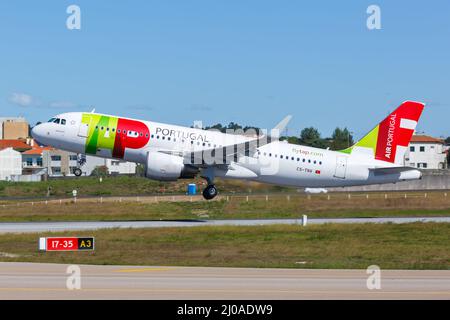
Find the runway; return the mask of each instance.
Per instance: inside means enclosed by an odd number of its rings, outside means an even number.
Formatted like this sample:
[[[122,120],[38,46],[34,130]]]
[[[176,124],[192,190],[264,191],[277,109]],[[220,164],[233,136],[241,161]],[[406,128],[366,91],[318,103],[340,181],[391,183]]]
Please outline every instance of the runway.
[[[302,219],[245,219],[241,220],[194,220],[172,221],[162,220],[164,221],[85,221],[75,222],[71,221],[65,222],[28,222],[6,223],[0,223],[0,233],[29,233],[46,232],[69,231],[77,231],[113,228],[153,228],[176,227],[218,226],[224,226],[228,225],[235,226],[253,226],[283,224],[302,224]],[[404,217],[400,218],[347,218],[307,219],[307,224],[346,223],[346,224],[363,223],[402,223],[425,222],[443,222],[450,223],[450,217]]]
[[[260,269],[243,268],[166,267],[156,266],[149,267],[123,266],[93,266],[81,265],[80,290],[68,290],[66,284],[69,274],[66,273],[68,265],[23,263],[0,263],[0,299],[212,299],[422,299],[450,299],[450,270],[441,271],[381,270],[381,289],[368,290],[366,283],[368,275],[365,270]]]

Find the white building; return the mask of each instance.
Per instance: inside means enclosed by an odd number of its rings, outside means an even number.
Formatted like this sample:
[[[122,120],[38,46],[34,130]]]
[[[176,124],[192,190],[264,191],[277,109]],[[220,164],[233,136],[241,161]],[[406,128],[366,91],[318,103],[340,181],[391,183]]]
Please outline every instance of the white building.
[[[102,167],[106,166],[108,170],[108,174],[136,174],[136,163],[129,162],[111,159],[106,159],[88,155],[86,157],[86,162],[80,167],[78,163],[78,154],[55,149],[50,150],[44,150],[42,153],[42,162],[50,177],[67,176],[74,176],[74,170],[79,167],[82,171],[82,176],[90,176],[97,167]],[[27,160],[31,162],[32,158]]]
[[[4,149],[0,150],[0,180],[11,180],[11,176],[16,175],[22,175],[22,157],[20,152],[16,151],[13,148],[9,147]]]
[[[413,135],[411,141],[407,150],[405,154],[405,165],[408,166],[424,169],[444,169],[447,167],[446,158],[446,149],[443,140],[429,136],[423,135]]]
[[[119,160],[101,158],[93,156],[87,155],[86,158],[86,162],[81,168],[84,175],[90,175],[96,167],[106,166],[109,174],[136,174],[136,163]]]

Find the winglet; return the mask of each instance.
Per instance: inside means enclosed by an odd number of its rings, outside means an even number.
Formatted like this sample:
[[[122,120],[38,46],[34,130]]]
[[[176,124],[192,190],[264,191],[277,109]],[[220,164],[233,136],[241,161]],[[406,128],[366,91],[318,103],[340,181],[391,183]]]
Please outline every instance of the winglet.
[[[287,115],[284,119],[279,122],[271,131],[271,137],[275,138],[279,138],[281,136],[281,132],[285,129],[287,125],[292,118],[292,115]]]

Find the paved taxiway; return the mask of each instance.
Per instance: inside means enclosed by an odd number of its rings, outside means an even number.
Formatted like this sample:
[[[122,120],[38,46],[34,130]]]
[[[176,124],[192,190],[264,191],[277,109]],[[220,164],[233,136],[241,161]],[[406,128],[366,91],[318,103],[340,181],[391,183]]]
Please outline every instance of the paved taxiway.
[[[29,222],[7,223],[0,223],[0,233],[26,233],[45,232],[95,230],[109,228],[151,228],[174,227],[218,226],[223,226],[227,225],[238,226],[252,226],[282,224],[302,224],[302,219],[259,219],[249,220],[200,220],[178,221],[92,221],[70,222]],[[424,222],[443,222],[450,223],[450,217],[405,217],[403,218],[345,218],[323,219],[308,219],[308,224],[345,223],[401,223]]]
[[[68,290],[66,286],[67,276],[66,271],[68,265],[56,264],[10,263],[0,263],[0,299],[450,299],[450,270],[435,271],[391,270],[381,270],[381,290],[368,290],[366,284],[368,275],[365,270],[258,269],[244,268],[165,267],[107,266],[93,266],[81,265],[81,290]]]

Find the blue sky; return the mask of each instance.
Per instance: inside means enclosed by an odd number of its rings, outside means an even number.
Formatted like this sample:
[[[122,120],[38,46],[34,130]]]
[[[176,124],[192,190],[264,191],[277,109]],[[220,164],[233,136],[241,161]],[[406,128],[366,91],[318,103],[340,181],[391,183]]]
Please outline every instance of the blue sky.
[[[60,112],[86,110],[93,106],[100,112],[190,126],[194,120],[203,120],[204,124],[236,122],[270,129],[287,114],[295,116],[289,126],[289,134],[296,134],[305,126],[315,126],[327,137],[336,126],[348,126],[358,139],[405,99],[418,100],[428,103],[417,129],[436,136],[450,136],[450,1],[307,1],[240,1],[210,0],[172,1],[16,1],[0,2],[0,37],[2,44],[0,52],[0,116],[24,116],[33,124]],[[71,3],[81,7],[81,30],[66,29],[67,8]],[[367,6],[377,4],[381,9],[381,30],[367,30]]]

